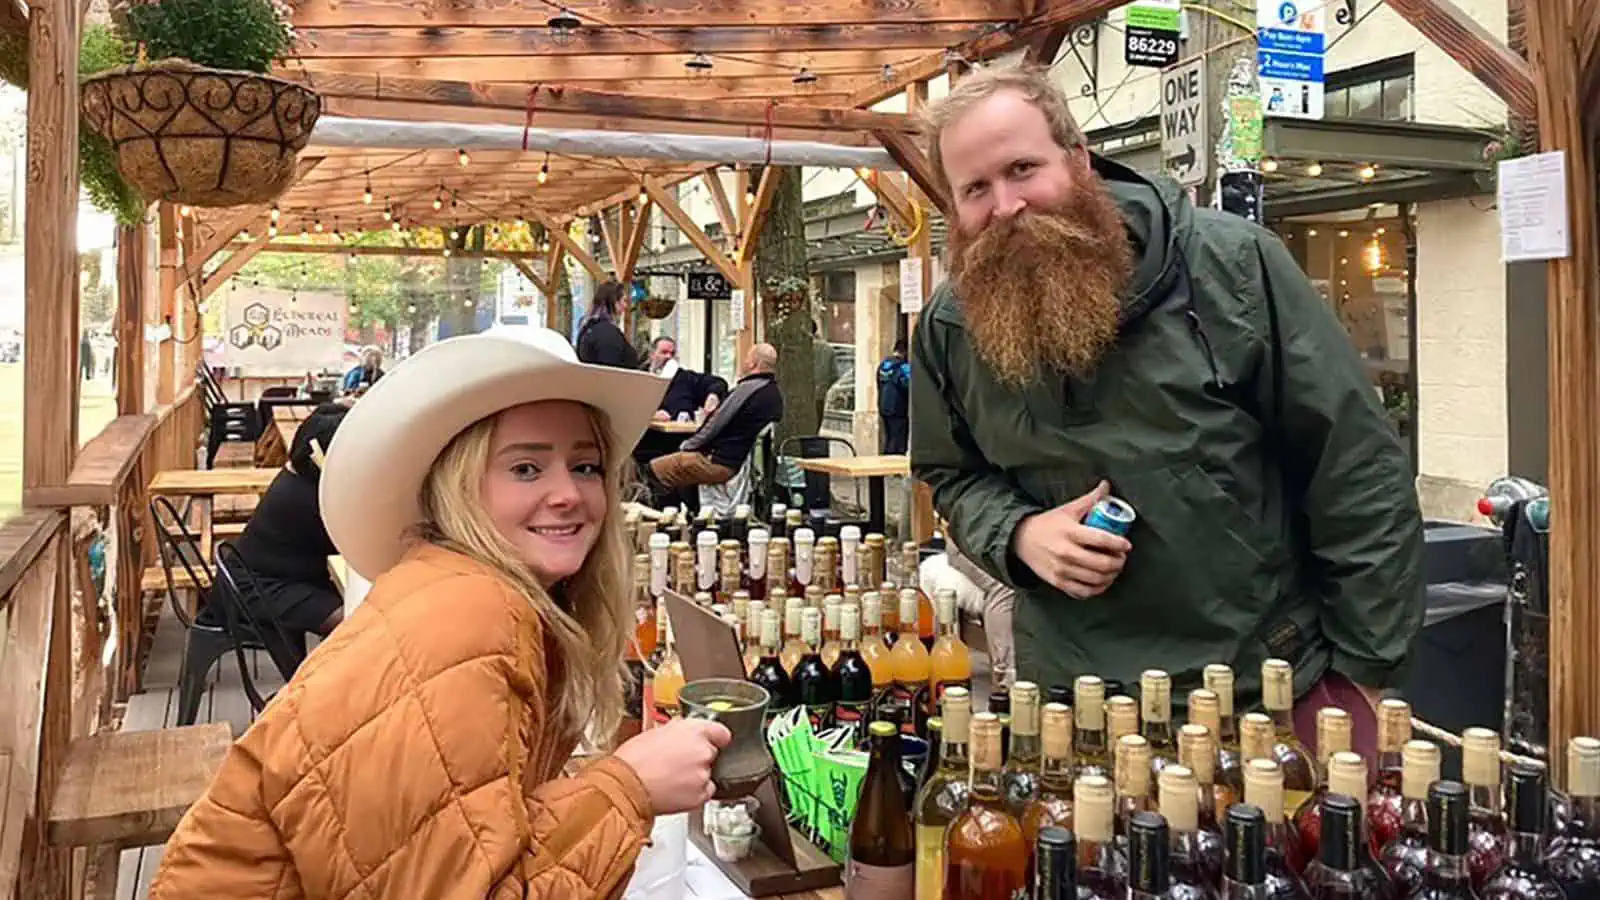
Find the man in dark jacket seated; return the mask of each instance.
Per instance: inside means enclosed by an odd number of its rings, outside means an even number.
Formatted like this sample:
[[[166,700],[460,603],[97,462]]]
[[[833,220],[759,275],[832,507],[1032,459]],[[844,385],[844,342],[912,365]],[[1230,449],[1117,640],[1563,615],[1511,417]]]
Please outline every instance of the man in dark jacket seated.
[[[783,414],[783,399],[776,382],[777,351],[772,345],[763,343],[752,347],[745,364],[745,372],[726,399],[684,443],[679,451],[657,458],[650,463],[649,471],[659,485],[673,492],[702,485],[722,484],[733,478],[748,456],[760,432],[768,425],[781,419]]]
[[[729,386],[724,379],[714,374],[698,372],[682,367],[677,358],[677,344],[673,337],[663,336],[655,339],[646,366],[651,373],[671,380],[656,416],[657,420],[674,420],[686,412],[692,418],[703,409],[709,416],[729,393]]]

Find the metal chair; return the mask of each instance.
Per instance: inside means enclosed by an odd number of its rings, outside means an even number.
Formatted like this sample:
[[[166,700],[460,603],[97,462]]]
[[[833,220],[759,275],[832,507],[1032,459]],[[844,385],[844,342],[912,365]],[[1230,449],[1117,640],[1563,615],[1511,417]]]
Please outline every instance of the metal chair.
[[[268,608],[253,574],[236,548],[230,542],[218,542],[214,553],[219,590],[214,591],[212,599],[222,613],[225,631],[230,635],[246,693],[255,711],[259,713],[270,700],[270,696],[263,699],[254,682],[245,650],[263,649],[286,683],[291,678],[306,655],[303,638],[297,640],[286,632],[275,618],[264,612]]]

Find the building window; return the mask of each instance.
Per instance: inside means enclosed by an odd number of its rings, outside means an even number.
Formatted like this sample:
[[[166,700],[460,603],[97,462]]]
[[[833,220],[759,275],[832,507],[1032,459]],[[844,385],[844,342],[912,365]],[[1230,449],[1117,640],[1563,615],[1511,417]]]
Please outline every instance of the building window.
[[[821,296],[822,304],[820,337],[830,344],[854,345],[856,285],[856,273],[852,270],[825,272],[821,277]]]
[[[1327,74],[1325,115],[1330,118],[1390,121],[1413,121],[1415,114],[1413,99],[1415,78],[1413,56],[1407,54]]]

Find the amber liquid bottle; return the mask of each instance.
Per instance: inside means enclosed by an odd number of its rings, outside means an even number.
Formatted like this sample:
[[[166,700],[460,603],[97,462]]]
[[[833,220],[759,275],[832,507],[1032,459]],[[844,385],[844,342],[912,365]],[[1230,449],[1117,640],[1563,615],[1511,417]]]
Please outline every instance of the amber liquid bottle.
[[[920,734],[925,705],[925,697],[931,675],[931,659],[927,649],[916,636],[919,594],[912,590],[902,590],[899,597],[900,635],[889,652],[895,679],[891,692],[891,703],[898,715],[903,734]]]
[[[1198,840],[1202,851],[1207,872],[1214,886],[1219,886],[1222,859],[1221,830],[1215,812],[1215,800],[1216,794],[1212,780],[1214,776],[1216,754],[1211,731],[1205,727],[1191,723],[1180,727],[1178,736],[1179,764],[1190,771],[1195,782],[1199,804],[1197,819]]]
[[[967,808],[949,826],[946,836],[944,897],[948,900],[1014,900],[1026,892],[1030,849],[1017,818],[1008,810],[1004,794],[999,721],[991,712],[973,715],[971,726],[971,784]]]
[[[876,591],[867,591],[862,597],[862,626],[863,632],[861,649],[862,657],[867,663],[871,672],[874,692],[873,707],[876,711],[886,700],[894,679],[894,671],[890,648],[884,639],[882,628],[882,595]]]
[[[1009,810],[1020,819],[1037,793],[1042,751],[1040,733],[1040,690],[1033,682],[1019,681],[1014,684],[1011,691],[1012,713],[1010,745],[1002,776],[1003,787]]]
[[[1230,802],[1235,802],[1243,796],[1243,761],[1241,757],[1237,720],[1234,707],[1234,673],[1230,666],[1212,663],[1203,669],[1203,688],[1215,696],[1217,708],[1217,726],[1213,731],[1218,747],[1218,763],[1215,781],[1219,790],[1219,797],[1230,798]],[[1219,806],[1219,820],[1226,807]],[[1191,721],[1194,720],[1191,706]]]
[[[784,643],[780,652],[780,660],[792,678],[801,660],[811,648],[803,639],[803,616],[804,610],[803,601],[797,597],[791,597],[784,614]]]
[[[1117,741],[1114,752],[1114,771],[1117,796],[1117,835],[1120,841],[1126,842],[1128,825],[1135,814],[1154,808],[1155,792],[1152,788],[1151,769],[1151,751],[1147,740],[1141,735],[1125,734]]]
[[[1112,779],[1111,759],[1105,726],[1104,682],[1093,674],[1076,677],[1073,687],[1073,718],[1074,780],[1087,775],[1096,775]],[[1079,833],[1080,851],[1082,846],[1082,835]]]
[[[924,642],[931,642],[935,636],[935,610],[932,600],[920,588],[920,556],[918,545],[913,542],[905,542],[901,548],[899,588],[902,592],[908,590],[914,591],[918,601],[915,635]]]
[[[1329,790],[1331,767],[1330,761],[1335,754],[1350,751],[1353,721],[1343,709],[1336,707],[1324,707],[1318,710],[1316,721],[1316,746],[1321,765],[1319,769],[1321,776],[1315,789],[1297,808],[1294,815],[1296,824],[1301,832],[1302,844],[1307,847],[1307,857],[1314,857],[1316,840],[1314,834],[1321,807],[1320,800]],[[1364,802],[1366,794],[1364,783],[1358,795]]]
[[[822,612],[821,655],[824,664],[831,669],[838,658],[841,649],[842,607],[842,598],[836,594],[830,594],[825,599]]]
[[[1293,727],[1293,670],[1290,663],[1279,659],[1268,659],[1262,663],[1261,672],[1264,709],[1273,722],[1275,733],[1273,756],[1283,770],[1286,808],[1298,810],[1318,784],[1317,769],[1310,754],[1295,735]],[[1367,793],[1363,787],[1362,798]]]
[[[1074,831],[1078,845],[1078,871],[1080,900],[1124,900],[1126,890],[1127,860],[1117,846],[1114,834],[1114,792],[1110,781],[1102,774],[1086,774],[1077,778],[1073,786]]]
[[[1158,779],[1160,770],[1166,766],[1177,762],[1177,751],[1174,730],[1171,718],[1171,678],[1167,672],[1151,668],[1140,675],[1140,732],[1149,743],[1151,749],[1152,779]]]
[[[769,531],[762,528],[754,528],[749,533],[746,543],[747,564],[742,575],[742,587],[749,592],[753,600],[766,600],[766,576],[770,537]]]
[[[650,599],[649,590],[650,557],[647,553],[634,556],[635,617],[636,623],[634,631],[624,649],[624,662],[628,673],[623,717],[619,725],[617,738],[619,742],[635,736],[643,729],[644,713],[644,684],[649,677],[644,663],[655,642],[654,606]]]
[[[1302,869],[1298,836],[1284,815],[1282,793],[1282,771],[1275,761],[1264,757],[1250,760],[1244,770],[1244,803],[1261,810],[1266,828],[1266,891],[1268,900],[1304,900],[1306,892],[1298,872]]]
[[[935,592],[938,615],[938,636],[930,652],[931,687],[929,693],[928,711],[930,715],[937,711],[943,691],[954,686],[971,687],[972,667],[971,652],[960,636],[955,591],[946,589]]]
[[[1570,900],[1595,900],[1600,897],[1600,741],[1590,737],[1574,737],[1568,742],[1567,753],[1565,826],[1552,842],[1546,861],[1551,874]]]
[[[747,607],[745,622],[746,641],[743,653],[743,664],[747,677],[754,672],[762,654],[761,640],[762,624],[767,606],[763,601],[751,600]]]
[[[1042,829],[1054,826],[1071,830],[1073,823],[1072,786],[1072,713],[1069,707],[1060,703],[1049,703],[1043,706],[1041,736],[1043,760],[1038,779],[1037,794],[1027,805],[1022,816],[1023,831],[1030,842],[1036,841]]]
[[[1168,896],[1176,900],[1215,900],[1221,879],[1222,854],[1220,837],[1201,832],[1199,825],[1199,795],[1195,777],[1186,766],[1173,763],[1162,769],[1158,784],[1159,810],[1168,825],[1169,847],[1169,877]]]
[[[869,725],[870,757],[851,828],[845,879],[846,900],[903,900],[914,895],[916,846],[910,819],[906,815],[907,802],[900,776],[901,763],[900,740],[892,723],[877,721]]]
[[[952,688],[943,698],[941,712],[941,743],[938,753],[938,765],[919,789],[913,809],[918,854],[916,896],[920,900],[938,900],[942,898],[945,869],[945,838],[947,827],[967,808],[970,770],[968,740],[970,717],[970,694],[965,688]]]
[[[1421,888],[1430,858],[1428,839],[1430,829],[1428,800],[1430,787],[1440,778],[1441,758],[1438,746],[1426,741],[1411,741],[1403,746],[1402,756],[1401,803],[1395,837],[1381,847],[1378,859],[1396,887],[1399,897],[1409,897]]]
[[[1469,811],[1468,841],[1469,845],[1467,860],[1474,889],[1480,889],[1504,862],[1507,849],[1507,834],[1501,800],[1502,770],[1500,759],[1500,738],[1495,732],[1482,728],[1467,728],[1462,734],[1463,781],[1468,791]]]
[[[1179,730],[1180,762],[1183,762],[1183,730],[1192,726],[1205,730],[1212,752],[1209,766],[1203,767],[1196,761],[1186,762],[1202,781],[1202,789],[1209,792],[1209,798],[1203,797],[1201,802],[1210,809],[1202,808],[1202,817],[1210,820],[1212,825],[1219,828],[1228,807],[1242,799],[1242,772],[1238,767],[1238,753],[1233,753],[1231,759],[1225,760],[1223,751],[1219,745],[1220,717],[1218,697],[1214,692],[1203,688],[1191,691],[1189,697],[1189,722]],[[1234,783],[1223,782],[1222,770],[1225,762],[1233,764],[1232,776]],[[1202,768],[1208,770],[1203,775]]]
[[[1544,862],[1546,844],[1545,833],[1548,817],[1548,787],[1544,768],[1523,763],[1511,766],[1507,783],[1508,828],[1509,836],[1506,863],[1489,879],[1481,893],[1483,900],[1564,900],[1564,894]]]
[[[656,669],[652,680],[653,722],[657,725],[662,725],[679,715],[679,693],[684,683],[684,676],[673,638],[671,619],[667,617],[665,626],[666,648],[664,659]]]
[[[1411,738],[1411,720],[1409,703],[1396,699],[1385,699],[1379,703],[1377,711],[1377,752],[1375,782],[1368,798],[1366,809],[1368,829],[1378,846],[1385,847],[1399,835],[1403,757],[1405,745]],[[1319,758],[1326,764],[1326,756],[1319,754]]]

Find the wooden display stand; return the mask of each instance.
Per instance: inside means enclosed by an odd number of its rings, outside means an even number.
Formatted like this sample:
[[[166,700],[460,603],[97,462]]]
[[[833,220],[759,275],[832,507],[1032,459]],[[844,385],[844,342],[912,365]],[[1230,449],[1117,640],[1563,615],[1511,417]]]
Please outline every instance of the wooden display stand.
[[[757,898],[836,886],[841,883],[841,866],[787,824],[778,796],[780,774],[775,766],[772,774],[753,792],[760,805],[754,816],[761,831],[749,857],[735,863],[718,859],[703,826],[702,809],[691,813],[689,839],[746,895]],[[708,678],[744,678],[743,663],[734,631],[711,611],[668,589],[663,593],[686,683]]]

